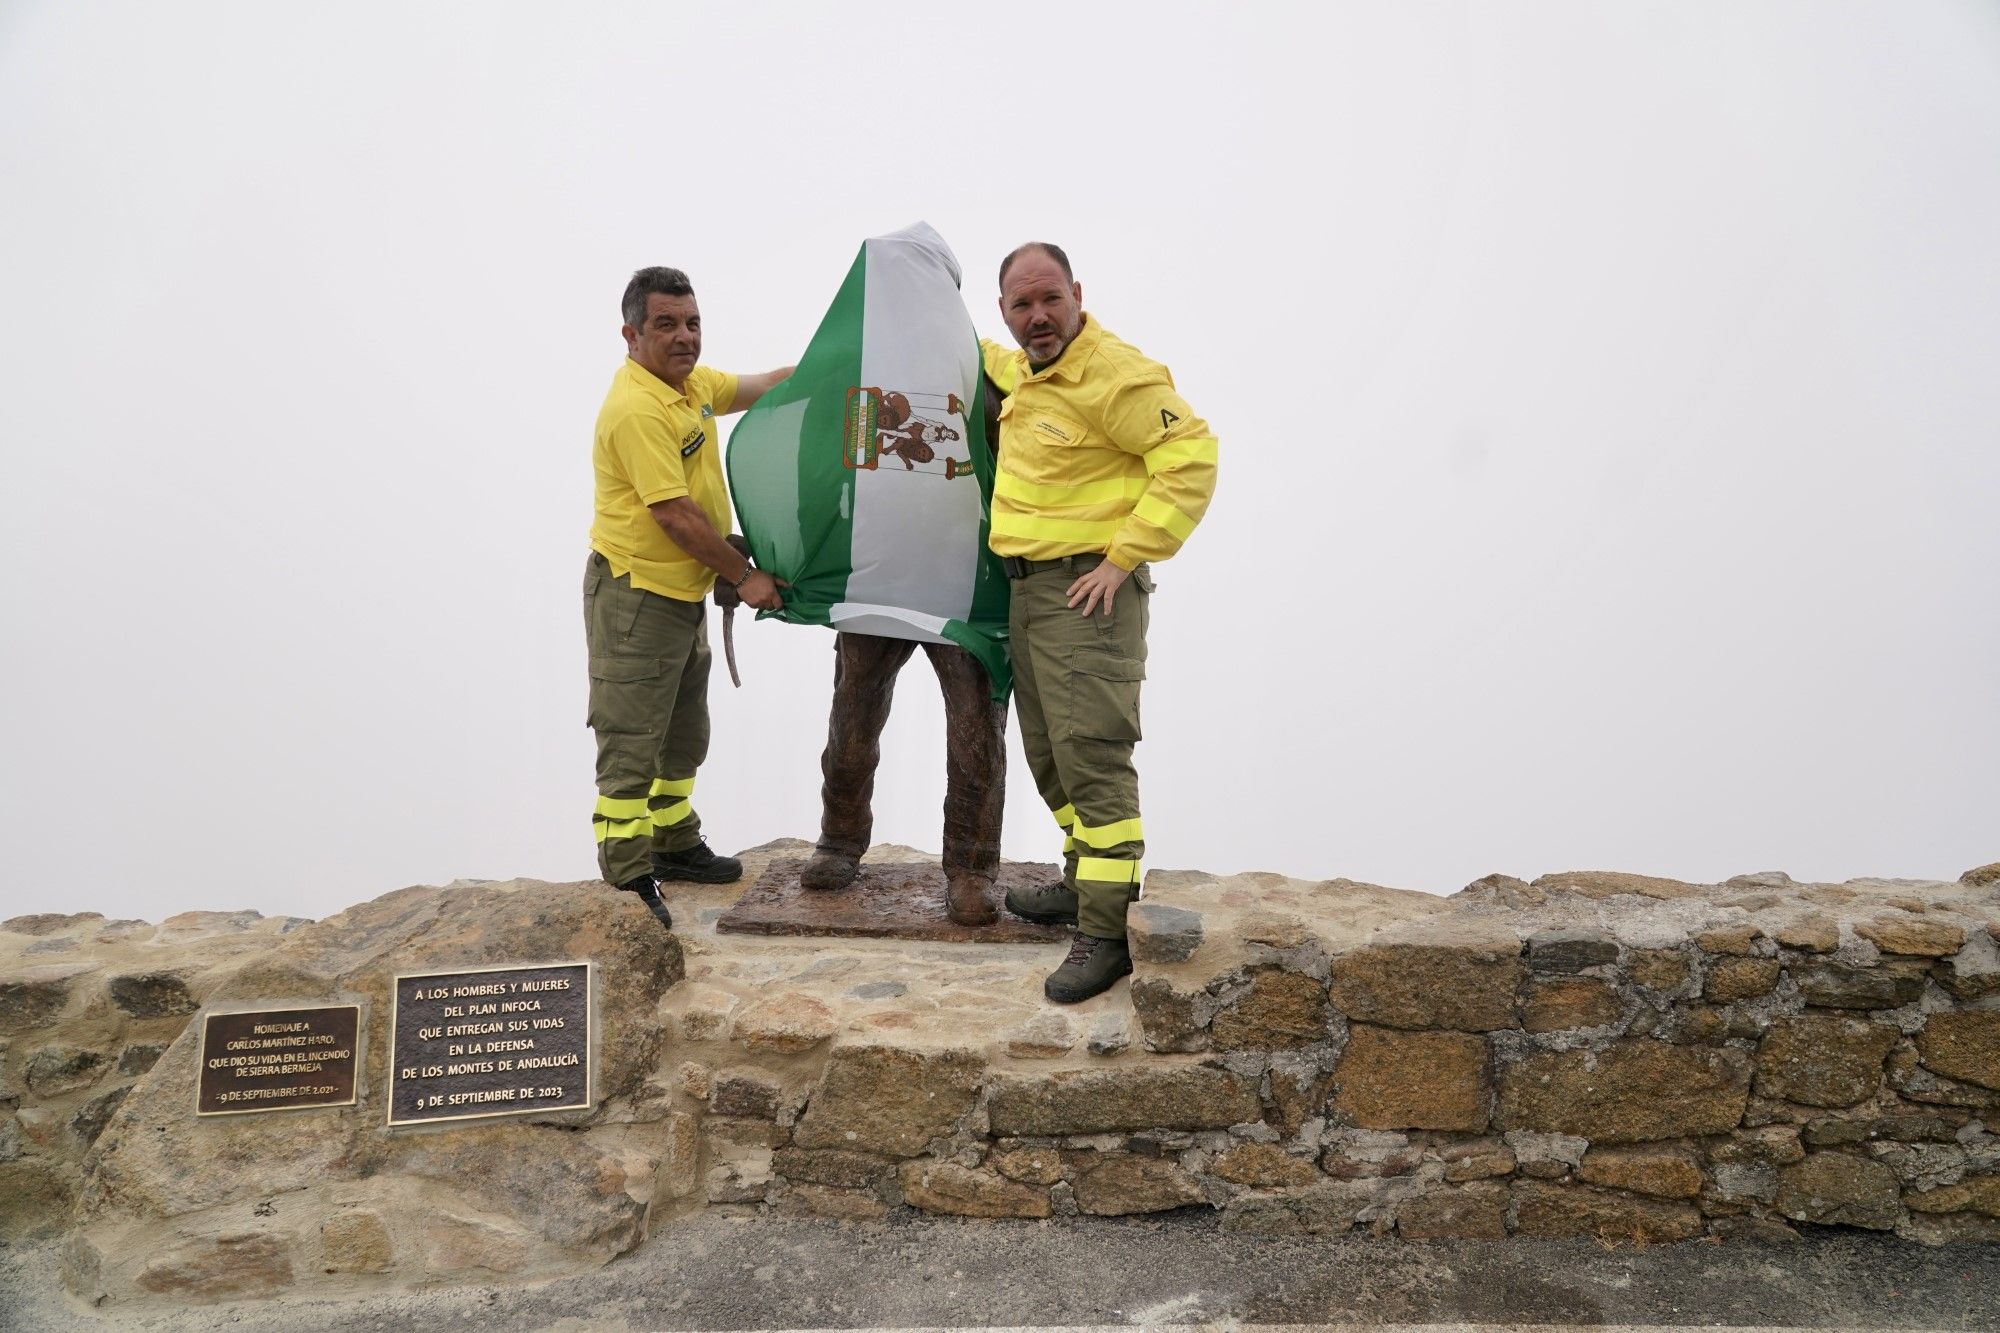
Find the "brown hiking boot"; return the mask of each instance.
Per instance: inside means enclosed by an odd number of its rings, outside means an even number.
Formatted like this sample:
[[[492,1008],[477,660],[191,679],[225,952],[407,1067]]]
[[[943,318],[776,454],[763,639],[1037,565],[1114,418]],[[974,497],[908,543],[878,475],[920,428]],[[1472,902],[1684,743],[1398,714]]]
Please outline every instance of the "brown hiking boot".
[[[950,876],[946,889],[947,916],[954,924],[970,927],[979,927],[992,924],[998,919],[998,913],[991,900],[992,880],[988,877],[966,873]]]
[[[819,848],[800,874],[800,883],[804,889],[818,891],[836,891],[847,888],[857,878],[859,867],[858,858]]]

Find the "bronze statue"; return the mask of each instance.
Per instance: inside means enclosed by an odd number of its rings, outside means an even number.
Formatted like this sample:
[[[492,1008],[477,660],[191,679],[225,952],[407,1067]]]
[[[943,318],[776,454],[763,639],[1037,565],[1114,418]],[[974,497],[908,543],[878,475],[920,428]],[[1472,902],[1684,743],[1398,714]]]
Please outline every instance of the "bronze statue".
[[[937,675],[945,701],[947,733],[947,792],[944,807],[943,854],[947,916],[959,926],[985,926],[997,920],[993,886],[999,861],[1005,778],[1005,703],[993,701],[986,671],[972,654],[954,644],[923,643],[923,649]],[[838,891],[854,883],[872,834],[872,795],[882,732],[890,712],[896,677],[919,644],[906,639],[842,632],[836,638],[836,667],[827,746],[823,754],[822,831],[813,856],[800,875],[807,890]],[[982,404],[988,439],[996,439],[1000,396],[990,382],[985,385]]]

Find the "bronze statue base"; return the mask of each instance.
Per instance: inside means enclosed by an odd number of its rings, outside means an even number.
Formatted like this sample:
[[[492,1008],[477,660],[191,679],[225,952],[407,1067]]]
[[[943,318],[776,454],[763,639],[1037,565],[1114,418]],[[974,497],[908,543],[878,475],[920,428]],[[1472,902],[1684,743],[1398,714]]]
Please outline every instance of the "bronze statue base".
[[[945,876],[941,866],[931,863],[863,864],[856,880],[847,889],[829,892],[804,890],[798,881],[804,858],[775,859],[764,873],[716,923],[718,932],[792,936],[841,936],[986,943],[1042,943],[1067,940],[1072,933],[1065,927],[1039,925],[1017,918],[1003,908],[996,923],[982,927],[958,926],[945,917]],[[1002,861],[993,893],[996,905],[1009,887],[1041,884],[1060,877],[1060,866]]]

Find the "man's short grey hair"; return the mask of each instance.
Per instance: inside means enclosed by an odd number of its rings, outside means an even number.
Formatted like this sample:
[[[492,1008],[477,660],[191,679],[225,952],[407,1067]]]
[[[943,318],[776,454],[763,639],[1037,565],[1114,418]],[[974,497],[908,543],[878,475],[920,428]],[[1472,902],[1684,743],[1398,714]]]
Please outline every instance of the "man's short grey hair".
[[[1052,243],[1040,241],[1030,241],[1010,252],[1002,261],[999,272],[999,282],[1004,285],[1006,274],[1017,259],[1029,251],[1038,250],[1057,263],[1063,273],[1065,281],[1075,283],[1070,260],[1062,248]]]
[[[675,268],[660,266],[641,268],[634,273],[625,290],[621,305],[624,324],[636,328],[642,327],[646,316],[648,297],[652,294],[675,296],[693,296],[693,288],[685,273]]]

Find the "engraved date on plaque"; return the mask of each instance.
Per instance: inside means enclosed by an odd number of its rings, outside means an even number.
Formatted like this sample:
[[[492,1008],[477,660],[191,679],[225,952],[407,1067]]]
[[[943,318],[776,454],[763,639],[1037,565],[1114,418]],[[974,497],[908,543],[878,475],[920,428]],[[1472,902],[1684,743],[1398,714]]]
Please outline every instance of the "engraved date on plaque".
[[[584,1108],[592,1106],[592,967],[587,962],[397,976],[390,1070],[390,1125]]]
[[[343,1005],[295,1009],[206,1014],[201,1027],[197,1115],[219,1115],[346,1105],[355,1103],[359,1006]]]

